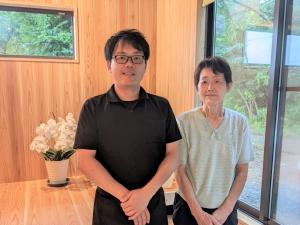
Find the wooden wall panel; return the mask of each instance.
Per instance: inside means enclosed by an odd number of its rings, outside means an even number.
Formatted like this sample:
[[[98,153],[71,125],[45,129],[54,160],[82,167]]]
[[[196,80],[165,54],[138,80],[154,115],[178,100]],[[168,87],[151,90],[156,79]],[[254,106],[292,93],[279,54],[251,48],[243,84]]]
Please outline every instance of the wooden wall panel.
[[[178,114],[192,108],[194,104],[193,74],[195,66],[196,33],[197,15],[197,8],[198,0],[192,0],[182,1],[180,0],[166,0],[162,1],[157,1],[157,50],[156,65],[157,69],[156,78],[156,93],[168,98],[172,106],[175,113]]]
[[[156,0],[140,0],[139,3],[139,28],[144,34],[150,46],[150,57],[148,62],[147,63],[147,69],[144,78],[142,82],[142,86],[151,93],[155,94],[156,92],[156,63],[157,45],[156,41],[157,37],[157,5]]]
[[[79,34],[79,62],[75,63],[6,61],[0,60],[0,142],[1,149],[0,166],[0,183],[5,182],[22,181],[43,178],[47,176],[43,159],[37,153],[29,151],[29,146],[35,134],[35,128],[40,122],[48,120],[52,113],[58,116],[64,116],[68,112],[73,112],[77,119],[82,104],[85,99],[104,92],[111,86],[111,76],[107,69],[103,51],[106,40],[118,30],[128,28],[136,28],[143,32],[150,45],[151,50],[150,59],[147,65],[147,70],[142,84],[144,88],[152,93],[164,96],[168,98],[177,114],[192,107],[193,101],[192,75],[195,63],[195,34],[197,0],[184,1],[178,0],[94,0],[87,1],[83,0],[26,0],[22,1],[6,0],[0,0],[0,2],[34,5],[43,5],[55,7],[77,8]],[[77,158],[73,155],[70,167],[70,175],[77,175]]]
[[[152,48],[155,49],[156,27],[156,0],[93,0],[89,1],[79,0],[69,0],[65,1],[57,0],[28,0],[24,1],[0,0],[3,3],[30,5],[39,5],[55,7],[77,8],[78,16],[79,40],[79,63],[32,62],[10,61],[0,61],[0,139],[1,152],[0,163],[0,183],[7,182],[29,180],[47,177],[43,159],[35,152],[29,151],[29,146],[34,135],[35,128],[40,122],[45,121],[53,114],[57,116],[64,116],[68,112],[73,112],[77,119],[84,99],[105,92],[111,85],[111,76],[107,69],[103,49],[107,38],[120,29],[129,28],[136,28],[144,32]],[[148,69],[143,85],[148,90],[155,91],[155,54],[148,64]],[[76,156],[72,156],[70,167],[70,175],[78,174]]]

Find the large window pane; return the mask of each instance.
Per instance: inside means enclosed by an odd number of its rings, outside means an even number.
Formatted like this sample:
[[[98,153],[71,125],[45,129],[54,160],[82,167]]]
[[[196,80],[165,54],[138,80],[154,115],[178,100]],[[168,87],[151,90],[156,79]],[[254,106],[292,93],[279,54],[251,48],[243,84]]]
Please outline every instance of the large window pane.
[[[73,12],[67,11],[48,10],[40,9],[35,9],[14,7],[0,6],[0,56],[11,57],[18,57],[22,56],[29,57],[64,58],[70,59],[74,58],[73,16]]]
[[[279,167],[279,174],[275,177],[279,177],[275,180],[278,193],[274,192],[276,201],[273,204],[273,213],[272,217],[276,220],[285,225],[290,225],[299,224],[300,218],[300,138],[300,90],[300,64],[300,37],[300,0],[290,0],[288,3],[288,12],[292,12],[291,15],[287,15],[287,20],[290,21],[287,32],[286,45],[286,52],[285,69],[287,77],[287,90],[285,102],[283,126],[282,148],[280,153],[280,164],[276,165]],[[290,60],[294,63],[289,63]],[[297,42],[296,46],[293,45]]]
[[[296,92],[287,93],[286,100],[284,123],[282,146],[281,156],[280,171],[278,185],[277,202],[275,215],[272,216],[282,224],[287,225],[292,225],[299,224],[300,218],[300,147],[300,119],[300,93]]]
[[[253,0],[245,1],[223,0],[216,0],[216,12],[214,50],[214,55],[222,56],[226,58],[232,67],[233,75],[233,88],[225,98],[225,106],[241,112],[248,117],[251,125],[253,136],[253,143],[255,154],[255,161],[250,164],[249,174],[245,189],[241,196],[241,200],[259,210],[260,203],[263,157],[266,124],[267,94],[268,88],[270,60],[271,55],[273,24],[273,19],[275,0]]]

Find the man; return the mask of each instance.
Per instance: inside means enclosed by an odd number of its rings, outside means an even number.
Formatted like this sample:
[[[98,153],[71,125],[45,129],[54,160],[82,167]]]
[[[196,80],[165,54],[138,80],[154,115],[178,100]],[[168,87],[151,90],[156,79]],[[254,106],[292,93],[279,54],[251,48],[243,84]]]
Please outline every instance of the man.
[[[148,43],[140,32],[136,30],[124,30],[114,34],[105,44],[105,55],[108,69],[112,75],[113,85],[106,93],[87,100],[84,104],[80,115],[74,147],[78,148],[79,166],[80,170],[98,186],[95,197],[93,219],[93,225],[143,225],[147,223],[155,225],[167,225],[167,219],[164,195],[161,187],[178,165],[179,156],[178,151],[178,141],[181,137],[172,109],[166,99],[147,93],[140,85],[145,72],[150,52]]]

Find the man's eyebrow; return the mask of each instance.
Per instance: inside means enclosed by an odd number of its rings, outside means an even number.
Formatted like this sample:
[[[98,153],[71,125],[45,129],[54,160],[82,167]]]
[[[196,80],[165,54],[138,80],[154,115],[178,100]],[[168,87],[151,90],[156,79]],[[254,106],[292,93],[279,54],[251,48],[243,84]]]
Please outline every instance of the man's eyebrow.
[[[114,53],[117,54],[122,54],[126,55],[127,53],[128,52],[118,51]],[[133,52],[133,54],[143,54],[143,52],[141,51],[137,51]]]

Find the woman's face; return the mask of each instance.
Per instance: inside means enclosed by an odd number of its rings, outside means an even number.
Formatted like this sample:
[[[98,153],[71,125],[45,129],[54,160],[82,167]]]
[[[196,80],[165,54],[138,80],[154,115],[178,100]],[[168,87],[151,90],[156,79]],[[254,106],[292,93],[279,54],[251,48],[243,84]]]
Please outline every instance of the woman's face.
[[[198,85],[198,92],[200,99],[203,104],[204,105],[212,107],[214,106],[218,106],[223,104],[224,97],[225,95],[229,90],[231,86],[231,83],[229,84],[226,83],[224,76],[222,73],[214,74],[211,68],[204,68],[200,73],[200,77]]]

